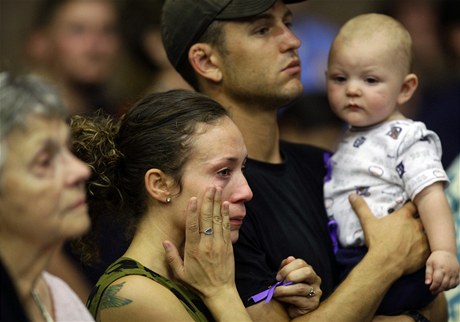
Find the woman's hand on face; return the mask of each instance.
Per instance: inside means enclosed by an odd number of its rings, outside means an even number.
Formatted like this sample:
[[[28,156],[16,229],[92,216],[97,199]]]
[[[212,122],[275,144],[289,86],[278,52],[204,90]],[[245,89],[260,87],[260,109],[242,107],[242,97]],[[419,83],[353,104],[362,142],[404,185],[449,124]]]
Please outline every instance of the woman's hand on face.
[[[294,282],[294,284],[283,286],[279,286],[275,288],[274,297],[279,301],[288,304],[288,314],[291,319],[308,313],[314,310],[319,306],[322,293],[320,288],[321,278],[316,274],[311,266],[301,259],[296,259],[291,256],[282,261],[277,277],[278,281]]]
[[[168,241],[162,242],[166,252],[166,258],[175,276],[197,292],[204,299],[212,297],[229,287],[235,288],[234,279],[234,264],[233,249],[230,237],[229,203],[221,201],[222,192],[220,188],[209,187],[206,191],[199,210],[196,196],[190,199],[186,212],[186,227],[183,259],[179,253],[177,247]]]

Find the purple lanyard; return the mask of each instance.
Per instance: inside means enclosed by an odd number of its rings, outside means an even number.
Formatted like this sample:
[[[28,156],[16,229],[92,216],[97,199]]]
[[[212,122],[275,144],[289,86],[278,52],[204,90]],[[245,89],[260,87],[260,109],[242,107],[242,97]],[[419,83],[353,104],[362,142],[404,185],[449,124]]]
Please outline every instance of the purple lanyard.
[[[327,182],[331,180],[332,170],[332,165],[331,161],[332,155],[331,153],[325,152],[323,155],[323,159],[326,171],[324,181]]]
[[[329,230],[329,234],[331,238],[333,247],[334,254],[337,254],[339,247],[337,231],[337,222],[333,219],[331,218],[328,223],[327,225]]]
[[[272,298],[276,287],[281,285],[282,286],[287,286],[295,283],[291,282],[285,282],[284,280],[276,283],[270,287],[266,290],[259,293],[249,298],[251,299],[256,303],[257,303],[262,300],[265,299],[264,303],[268,303]]]

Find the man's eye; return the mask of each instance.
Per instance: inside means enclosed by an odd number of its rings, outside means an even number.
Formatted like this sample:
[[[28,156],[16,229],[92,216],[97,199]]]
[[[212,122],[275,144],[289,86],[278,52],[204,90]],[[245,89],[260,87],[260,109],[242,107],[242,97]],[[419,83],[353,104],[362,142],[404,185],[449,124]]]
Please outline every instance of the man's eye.
[[[267,27],[264,27],[260,28],[256,30],[256,34],[260,35],[264,35],[268,33],[269,32],[269,28]]]

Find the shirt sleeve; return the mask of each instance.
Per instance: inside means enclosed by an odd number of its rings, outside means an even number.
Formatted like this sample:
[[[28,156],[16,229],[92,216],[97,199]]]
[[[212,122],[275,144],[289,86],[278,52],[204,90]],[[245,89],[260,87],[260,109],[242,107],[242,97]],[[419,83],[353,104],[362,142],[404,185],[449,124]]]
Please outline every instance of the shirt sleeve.
[[[406,191],[412,201],[418,193],[428,186],[436,182],[442,181],[448,184],[448,178],[441,162],[442,150],[440,139],[436,133],[426,129],[423,123],[415,122],[414,126],[407,132],[398,148],[396,164],[396,171],[403,183]]]
[[[244,231],[240,231],[240,236],[237,243],[237,247],[234,248],[235,262],[236,267],[235,271],[237,288],[243,303],[247,307],[255,304],[251,297],[267,289],[278,281],[275,280],[277,270],[272,270],[267,262],[267,256],[259,244],[259,239],[251,221],[251,215],[248,213],[244,223],[245,227]]]

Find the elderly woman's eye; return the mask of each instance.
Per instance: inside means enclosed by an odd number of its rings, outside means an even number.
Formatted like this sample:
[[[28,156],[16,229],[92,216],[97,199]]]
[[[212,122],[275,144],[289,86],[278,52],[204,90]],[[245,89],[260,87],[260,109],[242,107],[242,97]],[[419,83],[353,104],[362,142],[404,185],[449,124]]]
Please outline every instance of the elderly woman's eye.
[[[39,156],[36,161],[36,166],[44,168],[50,166],[50,165],[52,162],[52,157],[48,154],[40,156]]]

